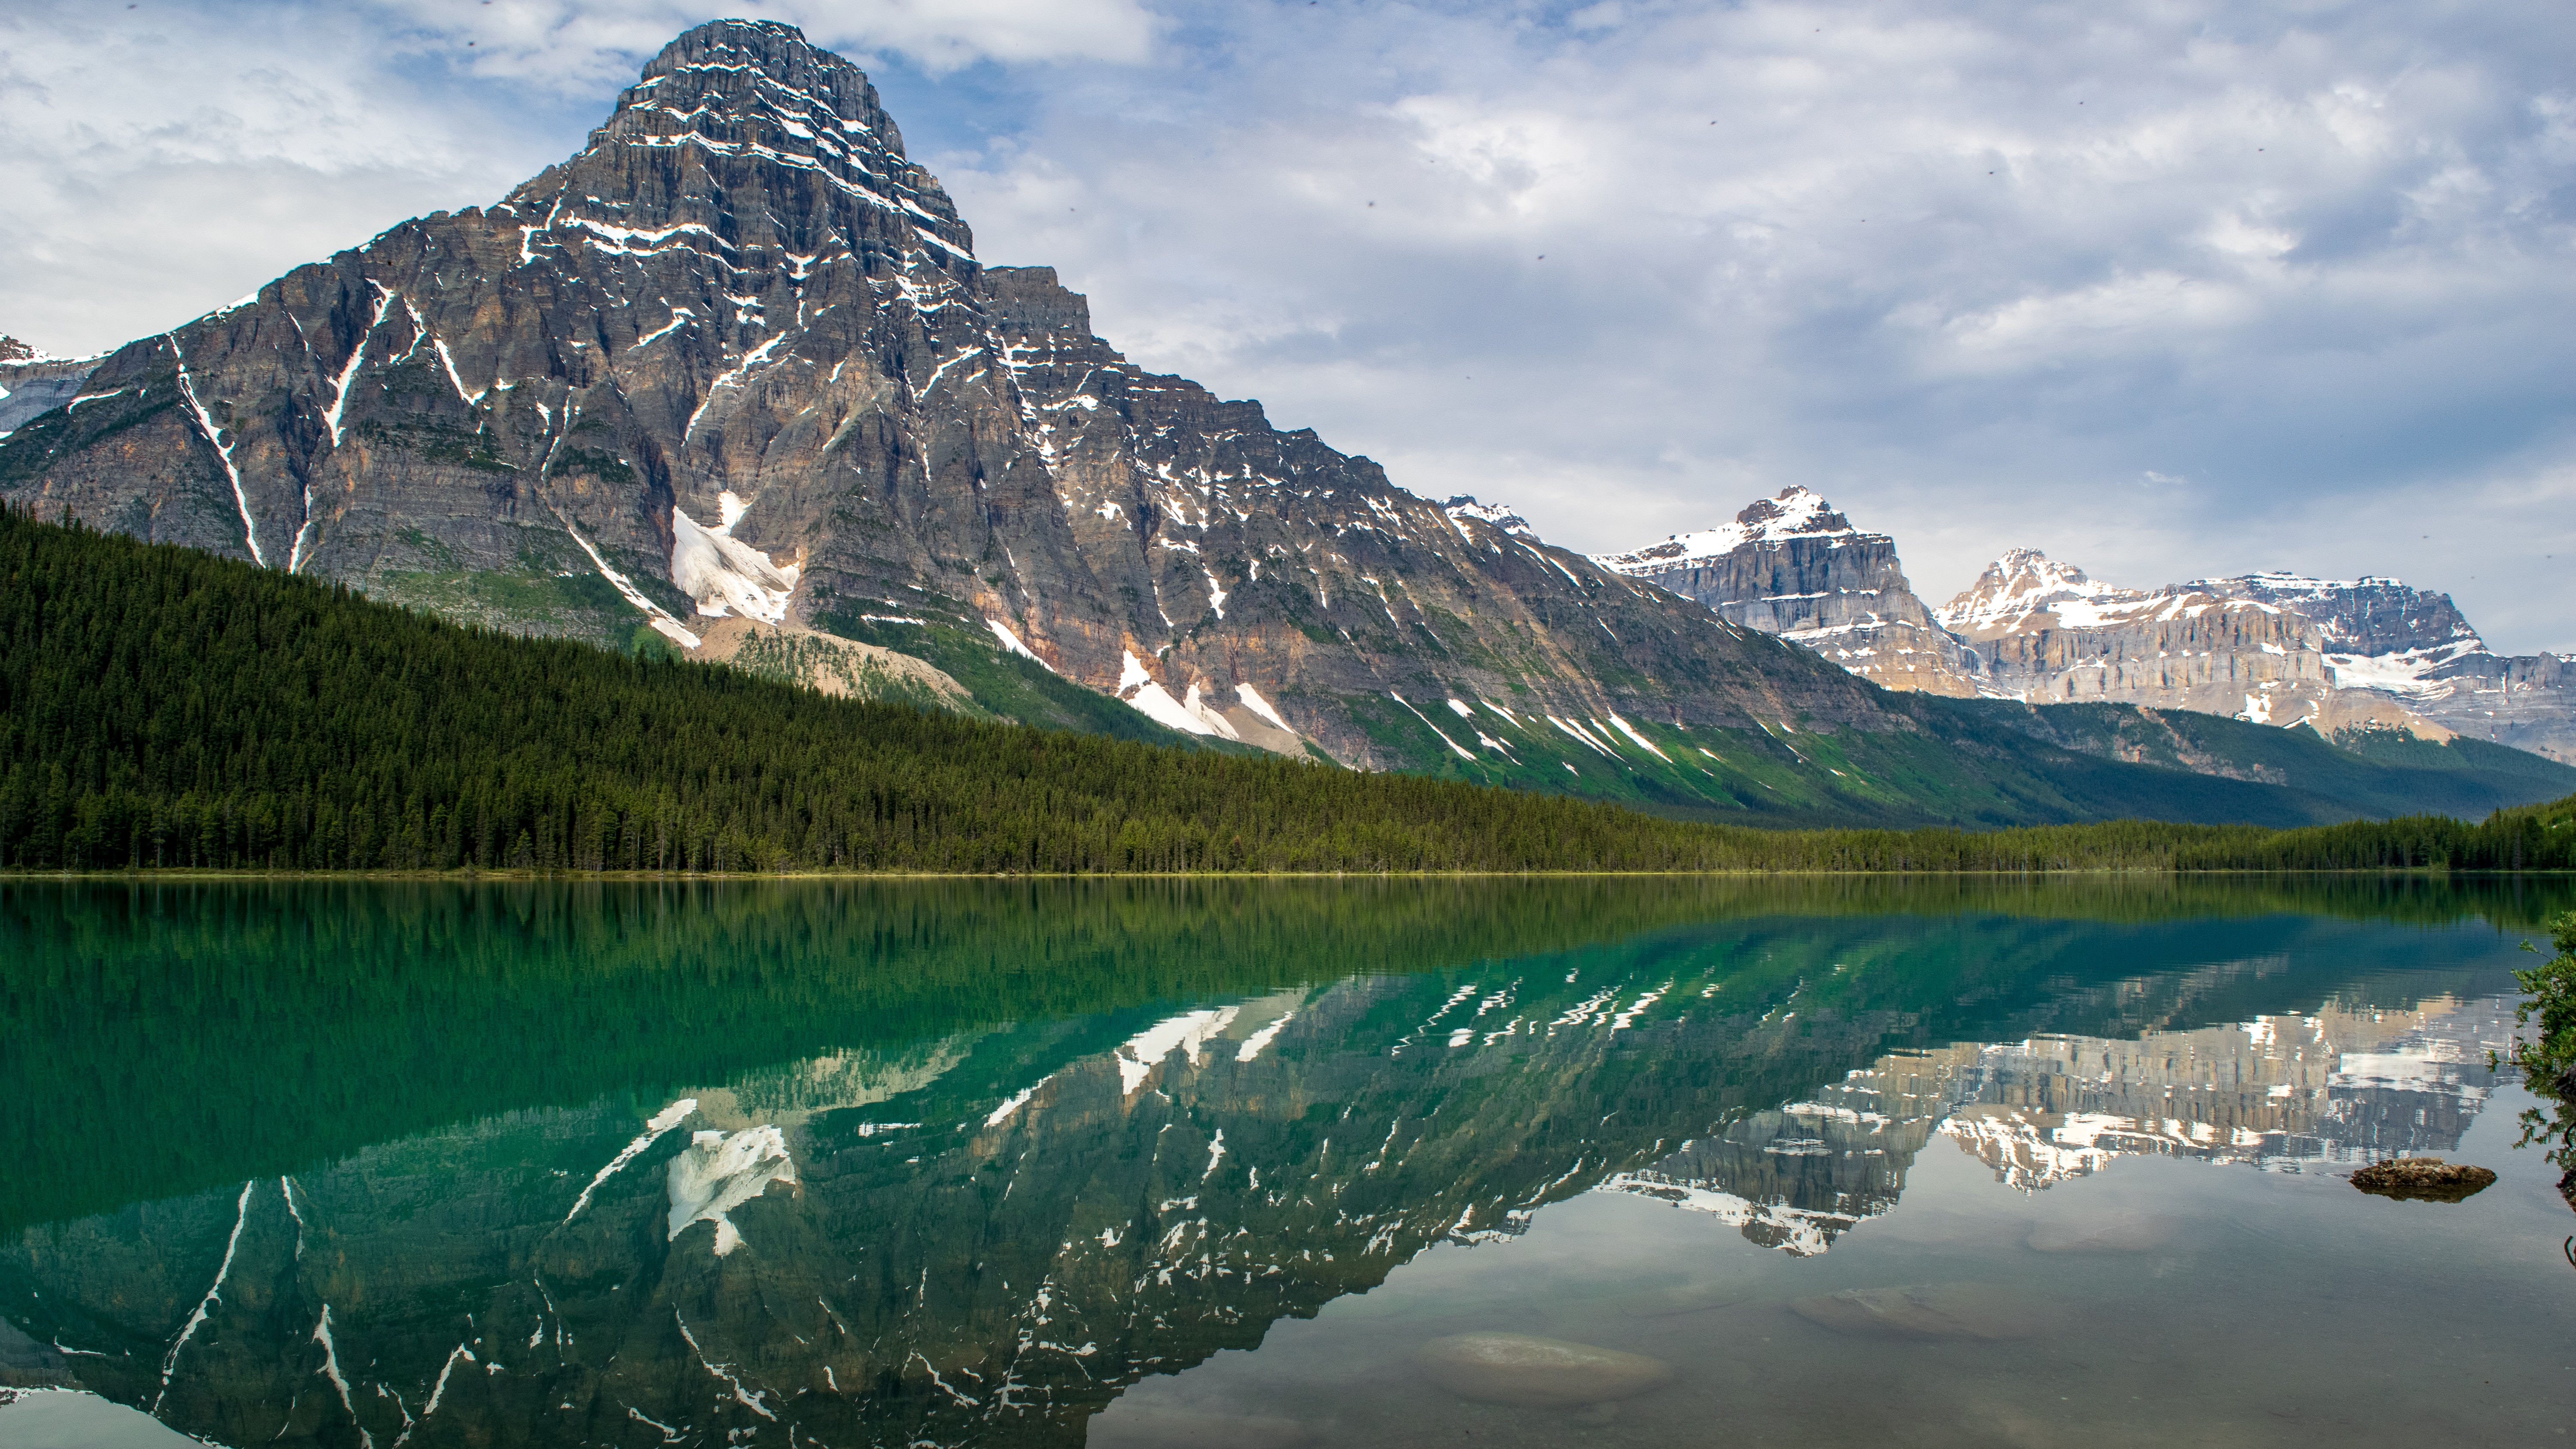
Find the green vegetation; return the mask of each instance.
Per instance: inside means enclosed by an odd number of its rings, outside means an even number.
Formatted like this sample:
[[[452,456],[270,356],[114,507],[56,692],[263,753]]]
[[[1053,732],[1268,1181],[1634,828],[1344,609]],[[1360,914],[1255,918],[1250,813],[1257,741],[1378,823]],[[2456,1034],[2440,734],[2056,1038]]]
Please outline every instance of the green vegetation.
[[[2541,1027],[2537,1040],[2516,1044],[2513,1063],[2523,1068],[2535,1091],[2576,1098],[2576,912],[2560,916],[2551,925],[2552,942],[2558,954],[2538,967],[2514,972],[2529,1000],[2517,1007],[2517,1023],[2528,1025],[2536,1013]],[[2523,949],[2537,951],[2527,940]]]
[[[1996,830],[1770,830],[1654,816],[1561,796],[967,719],[885,703],[831,698],[715,666],[463,628],[320,584],[182,549],[0,515],[0,867],[23,869],[272,869],[1029,872],[1484,871],[1991,871],[2229,869],[2561,869],[2576,866],[2576,800],[2500,811],[2478,826],[2432,816],[2296,830],[2133,821]],[[1095,708],[1128,729],[1153,728],[1119,705],[952,633],[940,658],[985,700],[1009,681],[1077,730]],[[1862,763],[1838,738],[1804,733],[1765,739],[1802,762]],[[1768,760],[1730,741],[1692,756],[1761,784]],[[1886,746],[1928,756],[1945,746],[1929,738]],[[1678,769],[1685,731],[1663,730]],[[2181,791],[2203,777],[2163,771]]]
[[[2518,1147],[2547,1144],[2547,1159],[2564,1171],[2558,1190],[2576,1208],[2576,911],[2558,916],[2550,925],[2556,955],[2542,965],[2513,973],[2529,999],[2516,1006],[2517,1024],[2528,1025],[2536,1014],[2541,1028],[2536,1039],[2515,1043],[2511,1064],[2521,1069],[2528,1089],[2550,1105],[2525,1109],[2520,1118],[2522,1132]],[[2538,953],[2527,940],[2522,949]]]
[[[2172,863],[2175,869],[2337,870],[2403,870],[2436,867],[2450,870],[2515,871],[2576,869],[2576,795],[2547,803],[2502,809],[2474,824],[2446,817],[2425,815],[2265,833],[2194,843],[2178,850]]]
[[[2174,770],[2212,771],[2269,783],[2335,808],[2308,821],[2269,820],[2275,824],[2325,823],[2354,816],[2385,817],[2431,812],[2467,817],[2576,791],[2576,770],[2541,756],[2465,737],[2438,743],[2390,728],[2350,729],[2329,739],[2308,728],[2278,728],[2202,713],[2110,703],[2075,703],[2039,706],[2004,700],[1942,700],[1935,709],[1977,723],[1989,738],[2007,729],[2102,760],[2127,760]]]

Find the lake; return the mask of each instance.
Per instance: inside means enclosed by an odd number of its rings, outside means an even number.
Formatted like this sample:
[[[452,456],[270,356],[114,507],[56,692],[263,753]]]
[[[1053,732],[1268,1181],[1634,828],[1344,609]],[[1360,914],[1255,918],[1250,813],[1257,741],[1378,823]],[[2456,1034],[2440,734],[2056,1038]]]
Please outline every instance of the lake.
[[[2544,1145],[2517,1146],[2536,1102],[2487,1060],[2512,1042],[2518,945],[2576,902],[2570,881],[1805,879],[635,883],[37,883],[0,884],[0,1087],[11,1101],[0,1195],[0,1445],[662,1445],[2154,1445],[2562,1441],[2576,1384],[2576,1224]],[[2393,1201],[2354,1189],[2353,1168],[2405,1153],[2481,1164],[2500,1180],[2464,1202]]]

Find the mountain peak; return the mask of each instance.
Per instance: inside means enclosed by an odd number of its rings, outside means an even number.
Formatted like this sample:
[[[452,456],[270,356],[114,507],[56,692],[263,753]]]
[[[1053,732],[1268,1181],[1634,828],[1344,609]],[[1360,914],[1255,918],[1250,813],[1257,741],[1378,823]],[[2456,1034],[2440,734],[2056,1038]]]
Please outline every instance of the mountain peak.
[[[1507,505],[1480,503],[1473,495],[1453,495],[1442,507],[1452,519],[1475,518],[1511,534],[1529,537],[1537,536],[1530,524]]]
[[[519,186],[504,206],[544,217],[531,234],[573,232],[629,256],[674,243],[772,251],[791,257],[820,257],[854,233],[896,258],[924,242],[933,262],[972,262],[972,236],[936,178],[906,158],[900,132],[864,73],[846,59],[810,44],[796,27],[771,21],[727,20],[698,25],[656,54],[578,155]]]
[[[2004,550],[1975,583],[1933,612],[1944,627],[1966,636],[1979,637],[2012,630],[2029,617],[2054,612],[2070,627],[2089,621],[2102,605],[2134,603],[2147,595],[2091,578],[2082,568],[2052,559],[2037,548],[2015,547]]]
[[[1615,572],[1638,575],[1688,567],[1723,556],[1749,544],[1776,543],[1795,538],[1829,538],[1859,535],[1848,519],[1812,490],[1794,485],[1767,499],[1759,499],[1739,512],[1734,521],[1711,529],[1670,536],[1660,543],[1626,553],[1596,556],[1596,562]]]
[[[34,360],[40,355],[37,349],[26,343],[6,334],[0,334],[0,362],[17,362]]]
[[[1791,535],[1821,535],[1853,532],[1852,524],[1820,495],[1804,487],[1792,485],[1770,499],[1758,500],[1737,514],[1737,521],[1754,539]]]

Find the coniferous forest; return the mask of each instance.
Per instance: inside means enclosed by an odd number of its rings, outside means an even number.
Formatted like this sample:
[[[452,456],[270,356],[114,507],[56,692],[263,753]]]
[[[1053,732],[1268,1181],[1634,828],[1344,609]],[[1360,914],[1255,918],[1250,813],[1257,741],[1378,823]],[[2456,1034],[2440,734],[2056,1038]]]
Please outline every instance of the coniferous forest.
[[[2290,830],[2129,822],[1994,831],[1769,830],[1668,820],[1602,804],[1304,762],[1181,750],[828,697],[714,666],[462,628],[323,584],[181,548],[51,524],[0,509],[0,869],[1090,872],[2576,868],[2576,800],[2499,812],[2481,825],[2433,817]]]

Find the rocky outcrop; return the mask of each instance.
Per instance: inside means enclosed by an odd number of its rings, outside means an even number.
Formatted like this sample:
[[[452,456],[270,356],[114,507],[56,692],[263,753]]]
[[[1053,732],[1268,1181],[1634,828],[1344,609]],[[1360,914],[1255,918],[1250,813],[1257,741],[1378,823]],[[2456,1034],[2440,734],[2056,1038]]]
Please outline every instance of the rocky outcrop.
[[[1968,647],[1938,624],[1904,578],[1891,536],[1860,531],[1820,496],[1800,486],[1744,508],[1733,523],[1627,552],[1596,557],[1601,566],[1691,598],[1733,622],[1791,640],[1884,687],[1955,696],[1976,695],[1980,663]]]
[[[939,182],[913,161],[864,75],[783,24],[725,21],[692,29],[655,58],[580,152],[487,207],[421,217],[97,364],[79,404],[46,412],[0,444],[0,496],[20,506],[334,580],[473,623],[629,645],[643,627],[692,652],[722,618],[794,626],[950,662],[967,645],[1015,669],[1032,662],[1186,733],[1387,768],[1522,757],[1441,734],[1415,702],[1496,700],[1516,715],[1749,731],[1786,719],[1885,733],[1919,728],[1864,686],[1477,510],[1438,506],[1396,487],[1375,463],[1270,424],[1261,409],[1134,366],[1093,333],[1084,302],[1045,268],[987,269]]]

